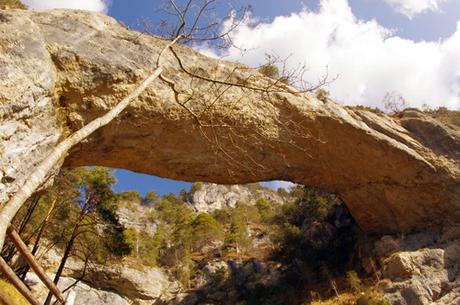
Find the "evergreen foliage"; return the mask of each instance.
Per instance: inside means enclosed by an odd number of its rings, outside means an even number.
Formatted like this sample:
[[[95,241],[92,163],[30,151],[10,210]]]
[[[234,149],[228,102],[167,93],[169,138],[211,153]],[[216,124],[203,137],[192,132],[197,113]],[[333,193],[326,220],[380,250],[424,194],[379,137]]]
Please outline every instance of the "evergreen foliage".
[[[193,249],[200,249],[210,243],[221,240],[224,234],[222,224],[217,221],[214,217],[209,214],[205,213],[200,213],[195,218],[192,223],[192,241]]]

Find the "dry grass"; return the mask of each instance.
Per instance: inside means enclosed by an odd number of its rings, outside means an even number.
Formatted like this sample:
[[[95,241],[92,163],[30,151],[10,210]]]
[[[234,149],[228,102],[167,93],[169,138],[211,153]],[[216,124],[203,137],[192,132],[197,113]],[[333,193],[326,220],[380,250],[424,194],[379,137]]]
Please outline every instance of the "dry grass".
[[[7,281],[1,278],[0,279],[0,290],[1,290],[9,296],[14,303],[16,305],[29,305],[30,303]]]
[[[340,294],[338,297],[335,297],[324,300],[316,300],[312,302],[303,305],[390,305],[390,303],[383,298],[382,294],[370,288],[364,292],[360,292],[352,293],[349,292]]]
[[[460,127],[460,111],[457,111],[449,110],[443,107],[440,107],[440,108],[436,110],[428,111],[429,114],[434,118],[440,121],[445,124],[449,125],[453,125],[459,127]]]
[[[357,297],[353,294],[349,293],[344,293],[342,294],[338,296],[340,297],[335,297],[325,300],[317,300],[310,303],[309,305],[355,305]]]

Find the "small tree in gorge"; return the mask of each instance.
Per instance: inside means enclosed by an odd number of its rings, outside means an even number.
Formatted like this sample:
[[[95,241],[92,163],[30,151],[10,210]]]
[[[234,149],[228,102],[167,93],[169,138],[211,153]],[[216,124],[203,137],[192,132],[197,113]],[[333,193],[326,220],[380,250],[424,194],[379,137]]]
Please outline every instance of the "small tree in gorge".
[[[109,253],[116,256],[122,256],[130,254],[132,250],[130,245],[125,238],[124,229],[120,224],[116,215],[117,201],[117,197],[113,192],[111,187],[115,183],[115,179],[110,171],[104,168],[97,167],[92,169],[80,169],[79,179],[76,184],[80,191],[81,195],[68,210],[63,210],[64,213],[57,216],[60,220],[56,223],[54,241],[62,246],[64,253],[54,279],[54,283],[58,283],[66,264],[67,260],[73,255],[77,255],[86,262],[90,259],[95,259],[100,261],[105,260]],[[46,300],[45,305],[49,305],[52,297],[51,291]],[[63,228],[61,231],[57,228]]]

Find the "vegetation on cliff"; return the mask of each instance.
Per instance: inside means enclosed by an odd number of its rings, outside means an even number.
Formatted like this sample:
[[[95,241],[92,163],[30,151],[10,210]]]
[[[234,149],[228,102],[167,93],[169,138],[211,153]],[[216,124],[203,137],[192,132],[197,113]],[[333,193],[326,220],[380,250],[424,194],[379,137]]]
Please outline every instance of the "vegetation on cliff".
[[[210,291],[231,291],[226,304],[301,304],[307,300],[312,301],[334,295],[333,291],[357,290],[361,284],[358,274],[357,255],[364,252],[362,235],[345,206],[337,196],[313,188],[295,187],[290,190],[290,196],[296,197],[295,201],[282,203],[272,202],[262,198],[251,204],[239,202],[235,206],[217,210],[212,213],[197,213],[183,200],[186,196],[147,194],[144,199],[134,191],[114,194],[110,186],[115,182],[111,171],[104,168],[96,167],[63,170],[52,187],[38,197],[34,198],[17,216],[14,223],[25,240],[35,248],[45,250],[55,246],[65,252],[58,273],[59,276],[69,257],[88,263],[118,264],[124,256],[124,262],[141,269],[145,266],[157,266],[166,270],[185,287],[197,291],[200,297],[206,298]],[[119,224],[118,210],[122,207],[133,211],[142,208],[148,221],[156,224],[154,233]],[[215,273],[211,282],[203,286],[203,267],[215,261],[222,261],[234,267]],[[2,254],[7,259],[13,258],[14,250],[7,245]],[[252,184],[247,187],[255,191],[262,189],[259,184]],[[22,265],[17,265],[16,270],[20,275],[26,271]],[[244,275],[248,266],[252,266],[251,275]]]

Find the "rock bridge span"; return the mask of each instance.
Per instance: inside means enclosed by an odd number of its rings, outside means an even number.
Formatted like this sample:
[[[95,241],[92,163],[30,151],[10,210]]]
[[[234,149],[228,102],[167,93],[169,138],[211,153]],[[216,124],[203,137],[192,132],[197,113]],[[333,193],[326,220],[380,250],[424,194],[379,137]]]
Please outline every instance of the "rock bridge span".
[[[138,172],[176,179],[230,184],[269,180],[284,180],[320,187],[339,194],[361,227],[369,233],[407,232],[428,226],[460,221],[460,138],[458,130],[442,125],[418,111],[406,111],[397,119],[367,111],[343,107],[330,100],[322,101],[267,78],[242,65],[208,58],[184,46],[174,46],[175,53],[166,52],[162,61],[164,76],[175,85],[159,79],[114,121],[74,148],[63,162],[65,166],[97,165],[129,169]],[[125,96],[156,67],[156,58],[167,43],[159,38],[131,31],[111,18],[100,14],[80,11],[56,10],[43,12],[21,11],[0,11],[0,151],[1,203],[17,190],[26,176],[49,152],[58,142],[91,120],[103,114]]]

